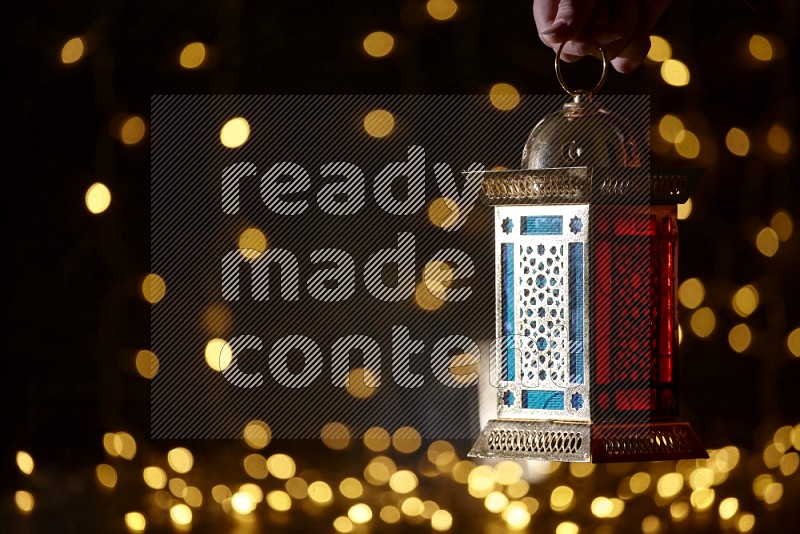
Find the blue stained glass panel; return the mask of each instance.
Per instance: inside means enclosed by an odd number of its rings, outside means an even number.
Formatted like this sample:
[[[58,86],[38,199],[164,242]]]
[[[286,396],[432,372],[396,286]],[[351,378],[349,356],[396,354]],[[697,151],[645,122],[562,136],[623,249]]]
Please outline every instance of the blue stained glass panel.
[[[549,215],[547,216],[522,216],[521,219],[520,231],[521,235],[561,235],[563,231],[563,217],[560,215]]]
[[[522,390],[522,407],[529,409],[556,410],[564,410],[564,391],[535,390]]]
[[[569,265],[569,311],[570,319],[569,326],[570,348],[570,379],[572,383],[584,383],[584,358],[583,335],[584,331],[583,318],[584,295],[583,252],[583,243],[569,243],[568,247]]]
[[[514,320],[514,247],[513,243],[501,243],[501,274],[502,284],[501,297],[503,346],[505,353],[503,360],[503,368],[505,380],[513,381],[515,377],[515,360],[514,337],[515,333]]]

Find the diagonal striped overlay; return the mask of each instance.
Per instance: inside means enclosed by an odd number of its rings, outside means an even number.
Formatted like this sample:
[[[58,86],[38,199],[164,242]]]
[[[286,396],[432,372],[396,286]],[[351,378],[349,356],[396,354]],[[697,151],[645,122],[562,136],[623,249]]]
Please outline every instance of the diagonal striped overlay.
[[[425,438],[474,438],[480,431],[475,380],[459,365],[461,353],[489,359],[488,347],[495,336],[492,210],[475,202],[476,184],[465,182],[462,171],[499,166],[516,169],[526,135],[541,117],[560,108],[565,96],[526,97],[512,111],[499,111],[482,96],[419,96],[321,95],[227,96],[153,96],[151,103],[151,270],[166,280],[167,296],[151,309],[151,346],[162,364],[151,389],[151,435],[155,438],[238,438],[246,421],[257,418],[268,422],[275,438],[317,438],[326,422],[341,421],[357,434],[375,425],[390,429],[412,425]],[[600,103],[634,120],[634,126],[646,136],[648,119],[646,97],[609,97]],[[233,366],[217,372],[206,363],[206,344],[213,338],[225,339],[236,352]],[[229,149],[220,142],[221,128],[233,117],[246,118],[250,134],[241,146]],[[268,246],[249,255],[239,252],[239,237],[249,227],[264,233]],[[347,372],[364,367],[371,378],[356,396],[346,381],[366,375]],[[448,265],[448,274],[425,278],[426,268],[438,260]],[[364,121],[376,109],[388,112],[377,126]],[[433,212],[443,205],[451,208],[444,221]]]

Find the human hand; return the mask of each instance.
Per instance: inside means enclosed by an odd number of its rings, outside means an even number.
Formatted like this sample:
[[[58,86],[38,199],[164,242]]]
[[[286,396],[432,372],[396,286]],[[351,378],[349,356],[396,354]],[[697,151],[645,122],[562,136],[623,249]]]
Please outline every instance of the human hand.
[[[533,0],[533,14],[539,36],[543,43],[557,51],[562,42],[569,41],[564,47],[561,57],[564,61],[575,61],[601,47],[615,69],[622,73],[630,72],[642,63],[650,48],[649,33],[672,0]]]

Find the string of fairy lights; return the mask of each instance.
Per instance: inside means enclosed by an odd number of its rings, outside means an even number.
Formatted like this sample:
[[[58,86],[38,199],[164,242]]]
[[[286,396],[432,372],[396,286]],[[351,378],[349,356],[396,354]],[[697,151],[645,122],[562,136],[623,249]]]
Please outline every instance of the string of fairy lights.
[[[440,440],[426,445],[417,431],[407,426],[391,432],[375,426],[357,440],[342,423],[330,422],[319,431],[322,444],[331,454],[363,460],[363,465],[350,462],[346,470],[329,468],[311,459],[274,450],[269,422],[252,419],[242,430],[242,439],[224,460],[231,465],[216,465],[182,446],[165,452],[126,431],[108,431],[99,444],[107,459],[93,468],[96,491],[114,498],[122,485],[135,488],[136,498],[118,520],[130,533],[167,526],[183,531],[200,522],[237,525],[255,530],[264,523],[286,524],[288,516],[299,516],[342,533],[376,530],[399,524],[447,531],[464,525],[460,517],[481,515],[485,533],[541,527],[557,534],[576,534],[585,530],[580,517],[592,519],[592,532],[637,531],[655,534],[688,525],[697,530],[709,525],[745,534],[756,528],[761,514],[774,512],[786,505],[788,493],[800,491],[800,425],[778,427],[757,451],[748,451],[732,445],[709,451],[709,459],[641,464],[562,464],[553,462],[476,464],[460,455],[452,443]],[[677,111],[653,121],[652,150],[664,157],[713,165],[723,148],[734,158],[758,157],[787,158],[794,142],[788,125],[776,121],[760,131],[734,125],[720,135]],[[759,335],[747,321],[764,303],[757,281],[733,288],[726,297],[727,309],[715,309],[708,301],[707,282],[695,276],[681,282],[677,293],[682,307],[681,342],[688,331],[701,343],[725,329],[729,348],[737,354],[755,350]],[[795,246],[793,217],[789,207],[779,207],[767,223],[747,239],[764,258],[775,258],[783,247]],[[669,87],[684,88],[693,83],[688,65],[676,57],[667,38],[653,35],[646,65]],[[224,305],[216,303],[203,312],[211,336],[201,357],[213,371],[224,371],[233,359],[229,345],[211,330],[224,331],[234,318]],[[448,280],[446,263],[427,264],[413,297],[420,309],[434,314],[443,304]],[[36,462],[32,454],[22,449],[16,453],[16,465],[28,483],[13,495],[20,515],[34,514],[37,504]],[[135,147],[147,138],[148,126],[145,117],[121,112],[109,119],[109,133],[124,146]],[[786,54],[785,47],[777,36],[756,34],[742,40],[742,51],[752,63],[767,65]],[[176,67],[188,70],[212,68],[220,51],[210,44],[194,40],[176,53]],[[379,61],[395,55],[398,36],[379,28],[363,37],[361,49],[366,59]],[[388,109],[372,109],[362,119],[364,134],[376,138],[389,138],[402,118]],[[219,142],[232,151],[246,145],[252,129],[246,117],[233,117],[219,127]],[[246,227],[236,241],[242,255],[253,260],[269,248],[268,229]],[[488,103],[500,112],[512,111],[521,101],[517,87],[500,80],[487,91]],[[85,207],[93,216],[102,217],[115,198],[107,184],[95,182],[85,190]],[[64,69],[76,64],[93,52],[90,38],[77,35],[65,41],[59,53]],[[157,273],[142,273],[138,292],[153,307],[168,296],[168,282]],[[446,227],[458,219],[458,204],[441,196],[427,206],[431,225]],[[459,17],[459,4],[452,0],[427,0],[424,10],[433,22],[445,23]],[[131,362],[140,377],[150,380],[159,372],[159,356],[142,347]],[[368,370],[352,369],[348,389],[355,398],[367,398],[376,390],[365,387]],[[800,324],[782,333],[785,356],[800,357]],[[691,199],[678,207],[678,219],[688,220],[704,208]]]

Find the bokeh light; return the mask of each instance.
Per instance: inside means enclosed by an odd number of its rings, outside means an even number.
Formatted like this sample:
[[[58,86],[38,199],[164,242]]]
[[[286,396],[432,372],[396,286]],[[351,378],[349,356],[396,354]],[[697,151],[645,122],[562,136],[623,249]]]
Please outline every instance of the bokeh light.
[[[387,56],[392,50],[394,46],[394,39],[392,35],[383,31],[375,31],[366,36],[363,41],[363,47],[366,53],[371,57],[380,58]]]
[[[770,61],[773,57],[773,47],[768,38],[763,35],[755,34],[749,39],[748,47],[751,55],[756,59],[762,61]]]
[[[791,144],[791,138],[787,129],[783,126],[779,124],[771,126],[767,135],[767,143],[770,149],[777,154],[784,155],[790,152]]]
[[[661,70],[662,79],[668,84],[672,86],[680,87],[688,85],[690,78],[690,73],[688,67],[681,61],[674,59],[667,59],[662,63]]]
[[[688,278],[679,285],[678,294],[679,300],[682,305],[690,309],[695,309],[701,305],[705,297],[705,288],[701,281],[697,278]]]
[[[179,62],[182,67],[188,69],[195,69],[203,65],[206,58],[206,46],[201,42],[193,42],[186,45],[182,50],[179,57]]]
[[[516,88],[507,83],[497,83],[491,87],[489,94],[489,99],[492,105],[499,110],[504,111],[508,111],[517,107],[520,102],[520,95]]]
[[[224,340],[219,338],[214,338],[207,342],[204,353],[206,363],[212,370],[220,372],[226,370],[231,364],[233,360],[233,354],[232,349],[228,343]]]
[[[393,114],[387,110],[377,109],[369,112],[363,119],[363,125],[366,132],[369,135],[376,138],[382,138],[391,134],[395,126],[395,120]]]
[[[139,350],[135,357],[135,366],[138,372],[143,378],[150,379],[156,376],[159,370],[159,361],[156,355],[152,352],[148,350]]]
[[[99,214],[107,210],[111,202],[111,192],[105,184],[98,182],[91,185],[87,190],[85,197],[85,203],[88,210],[93,214]]]
[[[662,37],[655,35],[650,35],[650,48],[647,54],[647,58],[656,62],[663,62],[669,60],[672,56],[672,49],[670,43]]]
[[[65,64],[72,64],[78,62],[83,56],[85,52],[85,45],[84,40],[80,37],[73,37],[64,44],[61,50],[61,61]]]
[[[267,239],[263,232],[256,228],[246,228],[240,235],[238,239],[238,246],[240,254],[247,259],[256,259],[267,250]]]
[[[732,307],[736,314],[742,317],[747,317],[753,313],[757,308],[759,304],[759,293],[753,285],[748,284],[742,287],[735,292],[732,299]]]
[[[748,136],[745,131],[737,127],[729,129],[725,139],[726,146],[732,154],[742,157],[747,155],[750,149],[750,142]]]
[[[124,517],[125,524],[128,529],[133,532],[144,532],[147,524],[145,516],[139,512],[127,512]]]
[[[750,328],[745,324],[738,324],[729,330],[728,339],[729,344],[734,351],[741,353],[748,349],[752,341],[752,334]]]
[[[767,227],[759,231],[756,237],[756,247],[760,253],[767,257],[772,257],[778,252],[779,246],[779,239],[777,234],[771,227]]]
[[[438,21],[445,21],[451,19],[456,13],[458,9],[457,3],[453,0],[428,0],[426,4],[426,8],[429,15],[434,19]]]
[[[142,141],[146,133],[146,128],[144,120],[140,117],[135,115],[127,118],[122,122],[119,133],[119,137],[122,142],[127,145],[135,145]]]
[[[237,148],[242,146],[248,141],[250,134],[250,123],[243,117],[236,117],[227,121],[220,130],[220,142],[227,148]]]
[[[143,279],[141,285],[141,292],[144,299],[151,304],[155,304],[161,301],[166,296],[166,284],[162,277],[154,273],[148,273]]]

